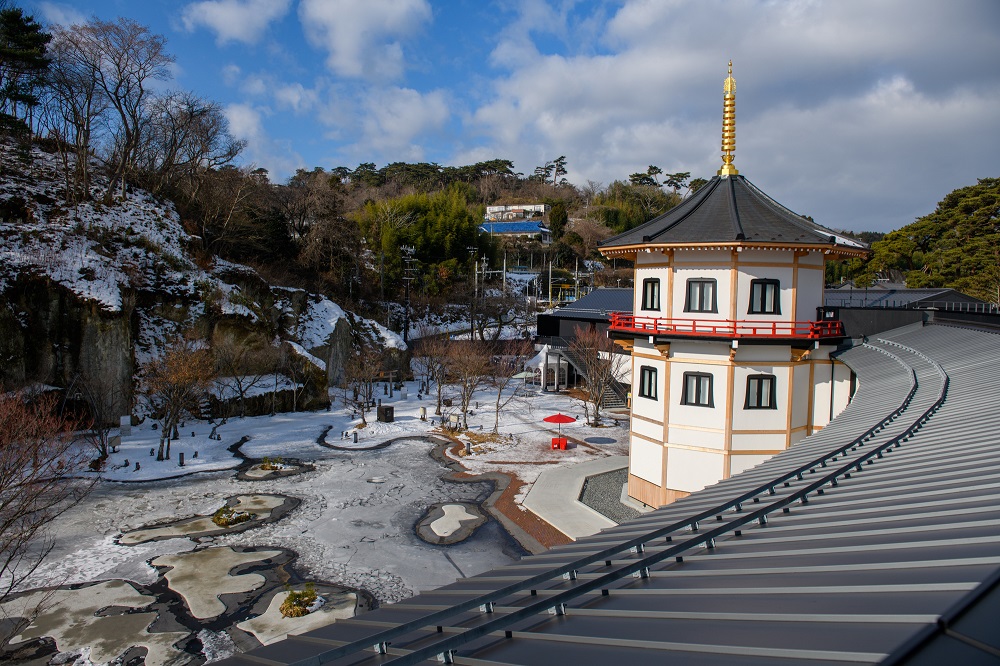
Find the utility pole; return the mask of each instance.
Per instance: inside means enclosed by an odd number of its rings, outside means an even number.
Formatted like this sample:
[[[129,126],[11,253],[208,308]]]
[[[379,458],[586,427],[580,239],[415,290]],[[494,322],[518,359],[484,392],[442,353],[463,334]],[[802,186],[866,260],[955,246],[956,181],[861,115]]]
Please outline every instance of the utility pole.
[[[416,260],[413,257],[416,248],[409,246],[401,246],[401,250],[404,256],[405,267],[403,276],[405,297],[403,333],[404,342],[408,344],[409,317],[410,311],[410,284],[413,279],[416,270],[413,265]]]
[[[474,289],[472,297],[470,301],[470,340],[475,340],[475,303],[477,287],[477,269],[478,259],[475,255],[476,251],[475,247],[470,246],[471,247],[466,247],[470,254],[470,261],[472,265],[474,280]]]
[[[548,306],[551,310],[552,304],[552,264],[551,259],[549,263],[548,284]]]

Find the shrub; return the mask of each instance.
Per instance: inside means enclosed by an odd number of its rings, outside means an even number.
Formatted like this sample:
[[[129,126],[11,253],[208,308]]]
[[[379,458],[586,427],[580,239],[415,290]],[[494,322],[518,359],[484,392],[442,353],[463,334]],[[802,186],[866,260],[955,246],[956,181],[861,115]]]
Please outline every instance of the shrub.
[[[260,465],[260,469],[266,471],[273,471],[282,469],[282,458],[278,457],[274,458],[265,457]]]
[[[283,617],[301,617],[306,615],[310,612],[309,609],[318,597],[313,583],[306,583],[302,591],[295,591],[289,590],[285,600],[280,607],[280,611]]]
[[[245,512],[238,512],[232,507],[227,505],[222,507],[216,511],[212,518],[213,523],[225,528],[232,526],[251,520],[252,514]]]

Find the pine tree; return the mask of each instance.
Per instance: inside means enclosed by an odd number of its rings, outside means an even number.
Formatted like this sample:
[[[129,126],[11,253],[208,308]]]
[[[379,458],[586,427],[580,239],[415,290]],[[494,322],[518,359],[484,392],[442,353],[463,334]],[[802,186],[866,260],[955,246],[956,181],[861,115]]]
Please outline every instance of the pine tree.
[[[50,62],[46,53],[51,37],[30,15],[26,16],[19,7],[0,10],[0,130],[17,134],[30,133],[34,110],[40,103],[40,94]]]

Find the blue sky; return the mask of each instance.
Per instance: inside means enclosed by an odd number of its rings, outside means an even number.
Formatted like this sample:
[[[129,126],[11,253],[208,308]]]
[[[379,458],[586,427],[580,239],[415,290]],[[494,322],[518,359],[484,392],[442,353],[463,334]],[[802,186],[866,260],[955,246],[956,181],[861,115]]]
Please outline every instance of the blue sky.
[[[425,161],[458,166],[496,157],[514,160],[517,171],[528,173],[546,161],[565,154],[571,183],[608,183],[655,164],[667,172],[690,171],[694,177],[711,177],[718,170],[723,80],[731,58],[737,83],[737,168],[754,183],[789,208],[834,228],[891,230],[929,212],[948,191],[996,175],[1000,138],[1000,3],[993,0],[743,0],[624,0],[616,2],[553,0],[20,0],[19,4],[46,24],[129,17],[165,36],[176,61],[171,88],[191,90],[224,106],[234,134],[249,141],[243,162],[266,168],[278,183],[299,168],[354,166],[362,162]]]

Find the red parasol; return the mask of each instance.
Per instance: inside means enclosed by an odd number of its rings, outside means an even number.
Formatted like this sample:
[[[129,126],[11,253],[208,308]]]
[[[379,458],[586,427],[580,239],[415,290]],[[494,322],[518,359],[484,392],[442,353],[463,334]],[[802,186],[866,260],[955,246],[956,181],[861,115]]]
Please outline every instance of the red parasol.
[[[576,418],[558,413],[544,418],[543,421],[550,423],[554,423],[559,424],[559,436],[561,437],[561,424],[576,422]]]

